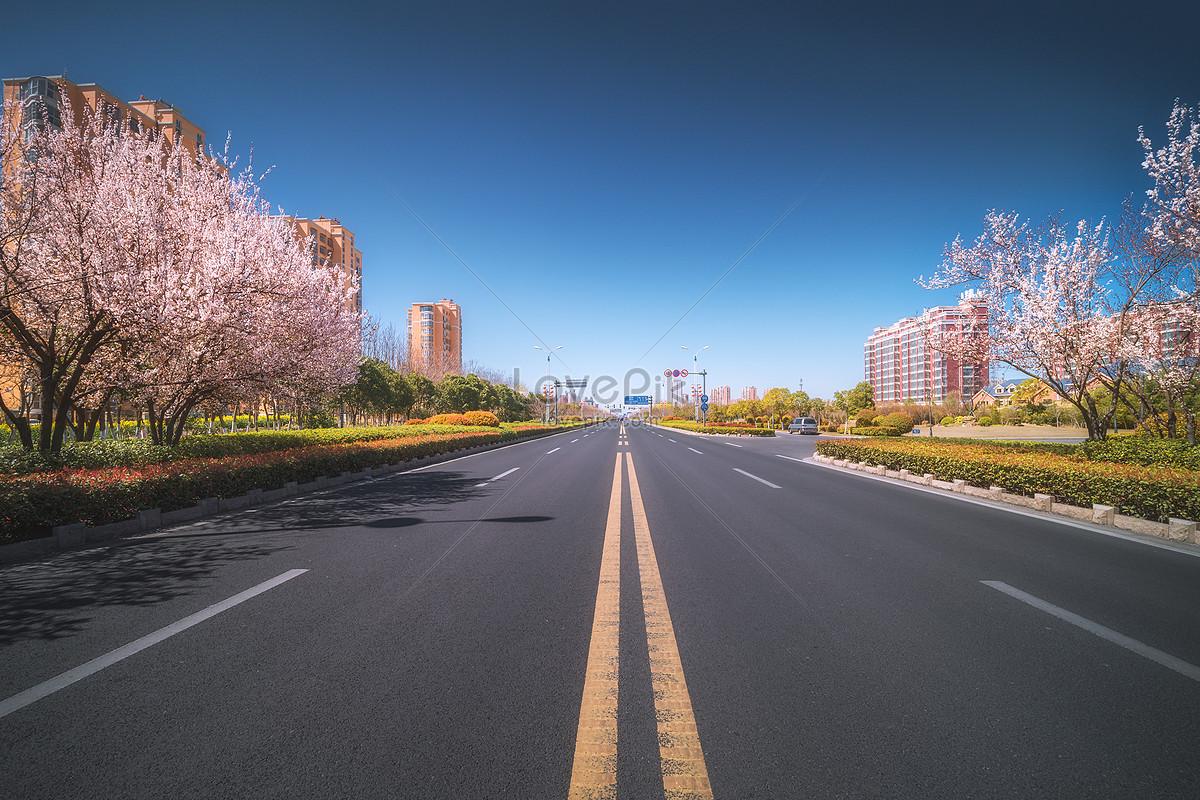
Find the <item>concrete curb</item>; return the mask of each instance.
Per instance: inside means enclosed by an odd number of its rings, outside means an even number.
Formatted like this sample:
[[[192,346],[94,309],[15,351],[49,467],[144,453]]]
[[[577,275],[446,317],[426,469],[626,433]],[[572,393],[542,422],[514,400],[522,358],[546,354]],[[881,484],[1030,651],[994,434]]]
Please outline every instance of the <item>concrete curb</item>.
[[[292,481],[277,489],[265,490],[259,488],[248,490],[246,494],[230,498],[202,498],[197,505],[165,512],[158,509],[140,510],[134,518],[89,528],[82,522],[52,527],[50,536],[0,545],[0,564],[12,563],[136,534],[142,534],[168,526],[245,508],[273,503],[287,498],[399,472],[414,470],[478,453],[561,434],[580,428],[539,433],[516,440],[486,444],[395,464],[387,464],[353,473],[344,472],[337,476],[320,476],[315,481],[302,484]]]
[[[982,488],[968,485],[962,479],[949,482],[935,479],[930,473],[919,477],[906,470],[893,471],[870,463],[835,459],[815,453],[811,460],[821,465],[862,472],[939,489],[953,493],[1026,508],[1031,510],[1176,542],[1190,544],[1200,544],[1200,536],[1197,532],[1197,523],[1189,520],[1171,518],[1168,523],[1161,523],[1116,513],[1115,507],[1097,504],[1089,508],[1055,502],[1052,495],[1036,494],[1032,497],[1007,492],[1001,487]]]

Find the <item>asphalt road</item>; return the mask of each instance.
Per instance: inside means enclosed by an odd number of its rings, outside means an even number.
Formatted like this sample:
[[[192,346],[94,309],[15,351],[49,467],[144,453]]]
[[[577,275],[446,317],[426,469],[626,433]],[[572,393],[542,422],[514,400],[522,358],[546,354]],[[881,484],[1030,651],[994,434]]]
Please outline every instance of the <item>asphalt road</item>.
[[[807,463],[812,438],[731,439],[606,424],[461,459],[0,571],[0,796],[18,798],[566,798],[570,796],[755,798],[1200,797],[1200,549],[1159,547]]]

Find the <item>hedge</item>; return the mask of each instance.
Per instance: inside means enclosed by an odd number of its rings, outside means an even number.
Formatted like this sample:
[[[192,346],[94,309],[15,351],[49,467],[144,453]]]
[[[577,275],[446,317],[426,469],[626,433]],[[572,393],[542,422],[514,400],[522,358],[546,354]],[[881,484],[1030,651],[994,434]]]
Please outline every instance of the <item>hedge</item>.
[[[886,426],[868,426],[864,427],[854,427],[849,430],[852,435],[880,437],[891,437],[900,436],[901,432],[898,428]]]
[[[906,469],[915,474],[932,474],[940,480],[961,480],[978,487],[1000,486],[1010,492],[1027,495],[1038,493],[1053,495],[1058,501],[1086,507],[1096,503],[1113,506],[1122,514],[1158,521],[1173,517],[1200,520],[1200,473],[1176,468],[1110,463],[1089,462],[1077,456],[1066,456],[1027,448],[963,443],[949,448],[945,442],[914,439],[875,441],[842,439],[817,441],[817,452],[829,457],[876,464],[895,470]]]
[[[119,466],[135,467],[194,458],[216,458],[270,452],[321,445],[351,443],[455,433],[479,430],[478,424],[443,425],[419,423],[406,425],[277,431],[269,430],[187,436],[175,447],[154,446],[147,440],[132,439],[66,443],[58,456],[49,456],[15,447],[0,447],[0,478],[65,468],[90,469]]]
[[[311,482],[316,478],[411,460],[474,446],[520,439],[551,428],[522,428],[446,433],[420,437],[320,445],[213,459],[191,459],[144,466],[43,472],[0,481],[0,541],[48,532],[50,527],[82,521],[92,526],[133,518],[139,510],[158,508],[167,511],[196,505],[201,498],[239,496],[251,489],[279,489],[288,481]]]
[[[775,429],[767,428],[719,426],[705,426],[701,424],[689,421],[661,420],[662,427],[673,428],[704,434],[721,434],[755,436],[775,436]]]

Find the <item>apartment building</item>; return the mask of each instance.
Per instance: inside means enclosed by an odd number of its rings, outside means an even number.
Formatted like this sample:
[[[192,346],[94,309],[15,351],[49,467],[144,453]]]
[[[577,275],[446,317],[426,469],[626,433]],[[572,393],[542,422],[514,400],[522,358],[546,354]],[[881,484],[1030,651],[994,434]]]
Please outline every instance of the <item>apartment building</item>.
[[[727,385],[721,385],[713,388],[710,394],[710,405],[721,405],[725,406],[730,405],[731,399],[731,388]]]
[[[748,400],[755,401],[759,400],[758,388],[754,386],[743,387],[740,398],[742,400]]]
[[[960,335],[964,329],[987,330],[988,308],[976,294],[964,293],[958,305],[935,307],[916,317],[902,319],[887,327],[876,328],[864,345],[864,379],[873,385],[876,404],[901,402],[907,400],[943,402],[950,393],[955,393],[966,402],[990,381],[989,362],[964,363],[928,346],[928,336],[934,333],[944,337]]]
[[[410,368],[435,379],[450,374],[462,374],[462,327],[460,307],[448,298],[438,302],[414,303],[407,312],[408,361]]]
[[[171,143],[179,141],[192,152],[202,150],[205,144],[205,132],[181,113],[177,107],[162,99],[150,100],[143,96],[133,101],[125,101],[95,83],[77,84],[61,76],[33,76],[4,79],[4,99],[19,102],[24,126],[62,130],[62,113],[69,107],[77,122],[81,119],[84,109],[88,108],[100,116],[105,126],[113,125],[119,130],[142,131],[151,130],[159,132]]]
[[[297,235],[308,239],[312,250],[312,264],[322,263],[339,268],[348,276],[356,281],[358,288],[356,292],[347,302],[352,309],[360,313],[362,309],[362,252],[355,247],[354,234],[335,218],[326,218],[323,214],[315,219],[285,216],[296,227]]]

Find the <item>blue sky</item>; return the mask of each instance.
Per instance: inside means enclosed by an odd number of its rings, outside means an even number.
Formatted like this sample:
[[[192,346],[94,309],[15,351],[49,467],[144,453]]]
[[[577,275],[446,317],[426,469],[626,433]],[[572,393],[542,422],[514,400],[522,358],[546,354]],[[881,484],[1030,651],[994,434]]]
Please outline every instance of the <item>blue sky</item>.
[[[680,346],[709,347],[699,358],[713,384],[799,387],[825,398],[862,380],[861,346],[874,327],[956,299],[954,292],[927,293],[913,279],[936,270],[946,241],[975,237],[988,209],[1015,210],[1038,220],[1060,209],[1067,219],[1114,217],[1124,196],[1145,191],[1137,126],[1159,139],[1174,99],[1200,104],[1199,6],[1193,3],[856,3],[844,10],[793,2],[409,3],[374,4],[61,4],[0,11],[7,35],[0,57],[3,77],[64,74],[80,83],[94,82],[127,99],[162,96],[207,131],[211,143],[232,132],[234,150],[275,168],[263,184],[269,199],[292,214],[336,216],[353,231],[364,256],[364,305],[380,319],[402,325],[409,303],[451,297],[464,308],[464,357],[507,372],[516,367],[531,388],[547,365],[534,344],[563,345],[555,374],[621,376],[638,367],[653,375],[693,363]],[[463,267],[402,205],[407,203],[470,268]],[[752,252],[744,254],[794,204],[794,208]]]

